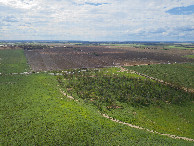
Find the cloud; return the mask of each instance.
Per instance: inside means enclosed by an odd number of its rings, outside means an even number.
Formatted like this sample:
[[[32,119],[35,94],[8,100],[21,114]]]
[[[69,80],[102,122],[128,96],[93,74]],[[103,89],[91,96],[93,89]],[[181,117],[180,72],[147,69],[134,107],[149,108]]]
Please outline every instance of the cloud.
[[[49,39],[72,40],[74,39],[79,40],[117,40],[121,41],[134,40],[160,40],[158,39],[167,40],[172,40],[177,39],[176,35],[183,36],[178,39],[187,39],[194,39],[193,32],[194,19],[193,14],[185,15],[174,15],[173,12],[168,12],[176,8],[181,8],[182,13],[188,14],[185,9],[189,10],[190,6],[194,4],[194,2],[186,0],[172,0],[167,2],[163,0],[135,0],[130,0],[125,1],[117,0],[48,0],[0,0],[0,19],[3,25],[8,25],[1,29],[0,39],[12,38],[27,39]]]
[[[34,7],[38,6],[38,2],[39,4],[38,0],[0,0],[0,4],[14,8],[25,9],[32,9]]]
[[[5,16],[2,20],[2,21],[9,22],[17,22],[19,21],[15,18],[17,17],[15,17],[11,15],[12,16]]]

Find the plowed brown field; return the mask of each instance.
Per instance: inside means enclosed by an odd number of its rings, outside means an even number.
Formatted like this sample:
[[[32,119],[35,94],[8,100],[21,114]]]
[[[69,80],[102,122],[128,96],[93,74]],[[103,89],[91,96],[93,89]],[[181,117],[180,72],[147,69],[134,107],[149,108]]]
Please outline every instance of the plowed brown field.
[[[171,63],[178,62],[176,63],[187,62],[192,62],[192,59],[182,58],[181,56],[191,53],[191,50],[164,50],[160,49],[154,50],[150,50],[128,47],[123,47],[125,48],[120,47],[100,46],[77,46],[63,47],[54,47],[46,49],[34,50],[24,50],[32,70],[37,71],[60,70],[71,68],[93,68],[110,66],[127,65],[149,64],[160,63]]]

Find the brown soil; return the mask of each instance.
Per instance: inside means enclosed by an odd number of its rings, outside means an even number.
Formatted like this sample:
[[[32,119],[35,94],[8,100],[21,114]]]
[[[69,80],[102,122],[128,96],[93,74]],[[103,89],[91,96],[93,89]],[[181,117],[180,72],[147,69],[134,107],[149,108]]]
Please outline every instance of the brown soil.
[[[144,64],[167,63],[171,63],[178,62],[176,63],[189,62],[193,62],[193,59],[183,58],[180,56],[191,54],[193,50],[164,50],[160,49],[154,50],[141,49],[130,47],[119,47],[99,46],[73,46],[69,47],[55,47],[47,49],[25,51],[28,61],[33,71],[57,70],[61,70],[71,68],[94,68],[112,66],[133,65]]]

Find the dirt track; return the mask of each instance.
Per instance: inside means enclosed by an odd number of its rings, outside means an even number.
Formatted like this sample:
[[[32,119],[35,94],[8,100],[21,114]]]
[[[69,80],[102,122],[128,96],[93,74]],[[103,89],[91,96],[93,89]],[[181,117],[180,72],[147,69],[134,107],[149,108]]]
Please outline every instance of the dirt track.
[[[142,130],[145,130],[151,133],[155,133],[160,135],[167,136],[174,139],[182,139],[188,141],[194,141],[194,139],[189,138],[185,137],[175,136],[177,135],[166,134],[160,133],[156,131],[151,130],[144,128],[143,128],[139,126],[134,125],[120,121],[111,117],[107,116],[109,115],[103,114],[101,115],[106,118],[111,120],[111,121],[126,125],[130,127]]]
[[[185,137],[175,136],[177,135],[166,134],[160,133],[156,131],[151,130],[144,128],[143,128],[139,126],[130,124],[130,123],[123,122],[119,120],[113,118],[105,114],[103,114],[99,112],[102,116],[106,118],[112,120],[110,121],[116,122],[121,124],[126,125],[132,128],[135,128],[141,130],[145,130],[151,133],[153,133],[158,134],[163,136],[167,136],[174,139],[180,139],[188,141],[194,141],[194,139],[189,138]],[[73,100],[77,102],[79,101],[77,100],[75,100],[74,97],[68,95],[63,91],[60,89],[60,91],[63,95],[69,99]],[[63,99],[62,97],[61,99]]]
[[[61,70],[69,68],[93,68],[110,66],[131,65],[145,64],[164,63],[171,63],[178,62],[176,63],[187,62],[191,62],[194,60],[180,57],[184,55],[190,54],[189,50],[147,50],[135,48],[127,47],[129,48],[114,48],[106,46],[72,46],[68,47],[55,47],[47,49],[35,50],[24,50],[32,70],[36,71],[55,70]]]

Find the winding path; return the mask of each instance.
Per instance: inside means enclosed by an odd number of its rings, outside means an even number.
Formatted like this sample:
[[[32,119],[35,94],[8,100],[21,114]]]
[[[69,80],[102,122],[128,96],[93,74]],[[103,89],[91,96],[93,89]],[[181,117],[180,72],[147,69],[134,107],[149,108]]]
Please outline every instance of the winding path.
[[[138,129],[143,130],[145,130],[151,133],[153,133],[158,134],[163,136],[167,136],[174,139],[180,139],[188,141],[194,141],[194,139],[189,138],[185,137],[175,136],[177,135],[166,134],[160,133],[156,131],[150,130],[145,128],[139,127],[141,126],[131,125],[133,124],[123,122],[119,120],[113,118],[105,114],[100,113],[102,116],[108,119],[109,119],[114,122],[129,126],[129,127]],[[66,94],[68,93],[66,93],[60,89],[60,92],[65,96],[70,99],[75,101],[78,102],[78,100],[77,100],[73,97]]]
[[[185,137],[176,136],[176,135],[167,134],[163,134],[156,131],[151,130],[144,128],[143,128],[139,126],[134,125],[120,121],[111,117],[107,116],[109,115],[103,114],[101,115],[106,118],[111,120],[111,121],[126,125],[130,127],[142,130],[145,130],[151,133],[155,133],[160,135],[167,136],[174,139],[182,139],[188,141],[194,141],[194,139],[189,138]]]

